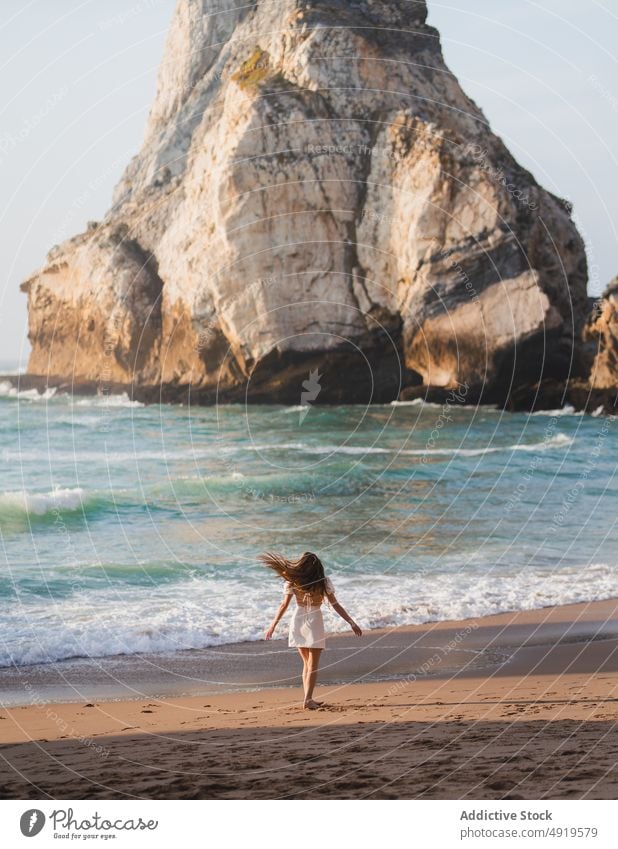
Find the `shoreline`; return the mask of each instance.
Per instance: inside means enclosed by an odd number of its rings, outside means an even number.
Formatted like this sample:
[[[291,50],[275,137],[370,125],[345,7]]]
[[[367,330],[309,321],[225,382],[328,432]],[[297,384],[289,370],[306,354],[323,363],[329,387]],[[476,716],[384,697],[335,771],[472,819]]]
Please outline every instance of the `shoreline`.
[[[360,640],[347,633],[329,633],[321,664],[320,681],[340,686],[363,680],[381,684],[414,674],[418,679],[454,674],[458,675],[477,674],[481,669],[494,670],[509,664],[512,656],[522,645],[551,647],[563,641],[570,644],[618,638],[618,597],[600,601],[582,602],[499,613],[459,620],[438,620],[426,623],[365,630]],[[287,647],[287,633],[284,624],[275,640],[244,641],[197,649],[185,649],[174,652],[69,658],[49,663],[0,668],[0,709],[42,704],[76,704],[85,700],[103,702],[136,701],[146,698],[175,698],[233,694],[298,687],[298,652]]]
[[[31,799],[285,798],[500,799],[618,798],[618,599],[614,599],[371,633],[350,646],[350,637],[331,638],[316,696],[327,703],[319,711],[304,711],[300,705],[299,664],[292,650],[257,653],[240,644],[255,666],[267,661],[271,678],[252,691],[139,698],[42,703],[0,709],[0,793],[4,798]],[[239,654],[225,652],[224,664],[239,663]],[[390,676],[385,680],[371,680],[371,675]]]
[[[70,395],[86,397],[127,395],[130,400],[148,405],[159,404],[210,406],[233,404],[275,404],[286,405],[298,403],[295,396],[275,398],[271,394],[257,391],[254,395],[247,395],[245,388],[221,390],[171,384],[143,385],[83,380],[78,382],[57,375],[33,375],[25,372],[18,374],[0,374],[0,383],[6,382],[18,391],[36,390],[41,395],[51,389]],[[566,381],[547,379],[540,384],[517,386],[506,398],[495,394],[486,397],[472,393],[468,401],[464,396],[458,403],[462,408],[471,407],[496,406],[507,412],[533,413],[573,407],[574,411],[588,414],[597,413],[600,408],[607,415],[615,414],[618,407],[618,387],[607,389],[595,389],[581,379],[572,378]],[[420,385],[416,386],[401,386],[389,401],[375,400],[376,404],[418,400],[441,405],[450,401],[454,390],[435,386]],[[313,403],[326,406],[355,404],[350,400],[334,399],[330,401],[322,400]],[[356,403],[365,405],[365,400],[359,399]]]

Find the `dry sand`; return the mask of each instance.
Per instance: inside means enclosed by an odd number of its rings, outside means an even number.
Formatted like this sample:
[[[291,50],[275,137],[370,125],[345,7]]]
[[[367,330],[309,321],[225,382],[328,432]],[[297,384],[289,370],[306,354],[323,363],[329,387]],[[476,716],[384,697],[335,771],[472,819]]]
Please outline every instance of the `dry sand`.
[[[16,706],[0,710],[0,796],[7,798],[392,798],[509,799],[617,798],[618,790],[618,601],[614,600],[370,633],[360,640],[335,636],[324,655],[324,681],[315,695],[328,703],[324,709],[312,713],[299,708],[299,689],[271,687],[274,681],[289,682],[298,669],[298,659],[279,644],[235,647],[216,655],[223,667],[233,655],[252,667],[244,676],[258,681],[260,669],[268,663],[270,689],[216,694]],[[233,684],[239,687],[239,667],[237,663]],[[217,688],[226,686],[219,675]]]

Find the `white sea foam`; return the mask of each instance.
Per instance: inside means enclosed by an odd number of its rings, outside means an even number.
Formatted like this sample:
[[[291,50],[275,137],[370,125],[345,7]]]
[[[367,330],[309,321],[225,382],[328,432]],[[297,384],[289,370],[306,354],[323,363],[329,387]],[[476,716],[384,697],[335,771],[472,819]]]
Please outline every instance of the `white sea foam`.
[[[77,448],[72,451],[61,450],[54,448],[47,450],[36,450],[26,449],[22,450],[6,449],[2,452],[3,459],[7,462],[83,463],[99,463],[112,466],[143,461],[155,461],[163,464],[176,461],[187,462],[207,459],[233,452],[231,448],[215,447],[208,449],[172,449],[168,451],[147,450],[121,451],[114,450],[113,443],[106,450],[94,451]]]
[[[586,415],[585,411],[576,411],[572,405],[566,405],[562,408],[547,410],[541,410],[526,414],[532,416],[545,417],[578,416],[578,417]],[[506,411],[501,407],[497,405],[459,405],[449,404],[449,410],[463,410],[467,412],[490,413],[499,413],[504,415],[508,415]],[[446,405],[433,402],[428,402],[421,398],[417,398],[409,401],[394,401],[390,402],[390,406],[403,407],[421,407],[431,409],[441,409]],[[594,414],[599,414],[596,410]],[[599,410],[603,411],[602,406]]]
[[[18,393],[16,389],[11,382],[7,381],[2,381],[0,384],[0,397],[16,397]]]
[[[279,602],[280,588],[275,581],[254,583],[249,594],[241,581],[201,577],[164,585],[81,591],[50,606],[49,597],[35,602],[6,606],[0,614],[0,632],[6,635],[0,645],[0,666],[42,663],[77,657],[177,651],[262,639],[263,626]],[[339,597],[363,627],[372,628],[460,619],[559,604],[606,599],[618,596],[618,570],[603,562],[574,568],[504,571],[504,566],[494,569],[464,566],[457,572],[433,572],[430,582],[424,575],[365,574],[354,576],[332,575]],[[326,606],[325,617],[328,631],[343,631],[347,627]],[[278,636],[285,637],[285,623],[280,626]]]
[[[476,405],[470,404],[458,404],[445,400],[445,402],[441,403],[427,401],[421,397],[415,399],[402,401],[398,400],[391,401],[387,406],[398,407],[421,407],[429,410],[436,409],[442,409],[447,405],[450,411],[459,410],[472,414],[479,413],[493,412],[505,413],[504,409],[497,405],[491,404]]]
[[[13,398],[20,400],[41,401],[46,401],[56,396],[56,387],[49,388],[41,393],[37,389],[19,390],[10,381],[2,381],[0,384],[0,397]]]
[[[529,414],[530,416],[537,417],[550,417],[573,416],[581,417],[585,415],[585,411],[576,411],[574,407],[570,405],[565,405],[564,407],[550,410],[540,410]]]
[[[41,516],[52,512],[63,511],[75,511],[82,507],[86,494],[84,490],[79,488],[58,488],[46,493],[36,493],[24,491],[5,492],[0,497],[0,515],[17,513],[30,514]]]
[[[550,450],[556,448],[566,447],[573,444],[574,439],[562,433],[555,434],[555,436],[541,442],[528,444],[519,443],[506,446],[490,446],[475,449],[459,448],[449,449],[451,448],[422,450],[404,450],[400,453],[413,455],[432,454],[442,454],[446,455],[451,454],[463,456],[478,456],[490,453],[522,451],[531,452]]]
[[[575,442],[573,438],[563,433],[559,433],[551,438],[538,442],[528,444],[520,443],[501,446],[493,445],[475,448],[466,448],[457,446],[440,448],[417,448],[413,449],[387,448],[372,446],[324,445],[313,445],[301,442],[295,443],[266,444],[247,446],[248,450],[258,451],[289,450],[294,450],[309,454],[322,455],[340,454],[357,455],[365,455],[384,454],[414,456],[434,455],[455,456],[475,456],[498,452],[529,451],[540,451],[571,446]]]
[[[141,402],[130,399],[126,392],[118,395],[105,394],[88,397],[84,397],[74,400],[75,406],[82,407],[117,408],[121,408],[132,407],[136,408],[146,406]]]
[[[391,402],[389,406],[404,407],[418,407],[416,406],[434,408],[442,406],[431,402],[428,402],[421,398],[417,398],[412,400],[407,401],[403,401],[395,400]]]
[[[39,401],[46,401],[52,398],[65,400],[75,407],[111,408],[144,407],[143,403],[136,400],[131,400],[126,393],[117,395],[105,394],[83,397],[77,395],[73,396],[67,393],[58,393],[56,387],[51,387],[40,393],[36,388],[20,390],[9,381],[1,381],[0,386],[0,398],[12,398],[20,400]]]
[[[121,464],[153,461],[164,464],[179,462],[195,462],[238,454],[244,451],[256,452],[289,451],[319,456],[343,455],[358,456],[384,455],[401,456],[419,456],[472,457],[495,453],[534,452],[566,448],[574,443],[574,438],[562,433],[557,433],[553,437],[539,442],[502,445],[490,445],[476,448],[459,446],[406,448],[387,448],[374,445],[366,446],[334,445],[328,444],[316,445],[300,442],[272,444],[255,444],[232,446],[214,445],[201,448],[191,446],[166,450],[149,450],[121,451],[115,450],[113,445],[99,451],[85,450],[78,447],[72,451],[51,448],[47,450],[17,449],[5,449],[2,455],[5,462],[18,463],[40,462],[73,464],[96,463],[114,466]]]

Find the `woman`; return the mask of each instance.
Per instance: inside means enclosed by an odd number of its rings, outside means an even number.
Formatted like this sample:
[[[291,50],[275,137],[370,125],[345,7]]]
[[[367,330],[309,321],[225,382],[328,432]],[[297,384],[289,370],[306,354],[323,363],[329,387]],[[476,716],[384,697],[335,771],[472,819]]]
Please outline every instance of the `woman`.
[[[294,596],[297,603],[289,628],[289,647],[297,647],[303,661],[303,669],[304,709],[317,710],[323,703],[315,701],[313,697],[321,652],[325,647],[325,633],[321,605],[326,597],[333,610],[349,624],[356,635],[361,637],[362,631],[345,610],[337,601],[332,583],[325,575],[323,565],[317,555],[306,551],[297,561],[291,561],[279,555],[268,553],[260,555],[259,559],[268,567],[275,571],[285,582],[283,600],[270,626],[264,635],[267,640],[271,639],[277,626]]]

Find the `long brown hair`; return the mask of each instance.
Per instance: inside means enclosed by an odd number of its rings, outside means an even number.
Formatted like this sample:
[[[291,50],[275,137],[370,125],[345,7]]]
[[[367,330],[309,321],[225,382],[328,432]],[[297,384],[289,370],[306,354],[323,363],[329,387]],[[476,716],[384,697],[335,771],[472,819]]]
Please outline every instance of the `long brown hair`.
[[[258,556],[259,560],[285,580],[290,582],[292,586],[305,592],[315,594],[320,593],[322,597],[326,595],[326,579],[323,564],[317,555],[311,552],[305,552],[296,560],[289,560],[281,555],[267,552]]]

